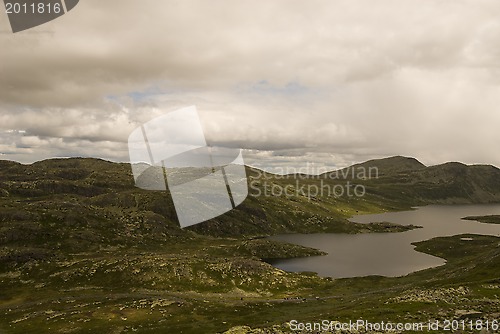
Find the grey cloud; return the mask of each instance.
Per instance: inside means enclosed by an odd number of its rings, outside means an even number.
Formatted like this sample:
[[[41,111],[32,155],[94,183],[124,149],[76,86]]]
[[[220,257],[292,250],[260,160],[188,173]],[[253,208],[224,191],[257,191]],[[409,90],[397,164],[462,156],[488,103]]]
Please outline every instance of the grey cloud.
[[[3,84],[0,97],[3,102],[24,103],[39,106],[70,106],[101,98],[103,92],[119,94],[142,87],[145,82],[163,81],[184,87],[217,87],[224,89],[242,81],[255,81],[266,79],[278,85],[296,80],[310,86],[338,83],[347,80],[362,80],[380,76],[406,66],[413,66],[425,68],[440,66],[449,67],[461,62],[475,63],[484,53],[476,54],[471,49],[464,59],[462,52],[473,43],[473,48],[491,48],[480,41],[495,36],[494,27],[499,7],[494,1],[483,1],[482,6],[473,1],[379,1],[376,5],[362,1],[276,1],[256,4],[248,0],[203,2],[199,1],[167,2],[147,1],[121,1],[118,8],[115,3],[89,0],[79,6],[79,10],[38,29],[48,29],[51,34],[2,34],[0,38],[7,51],[1,55]]]
[[[198,106],[209,142],[246,148],[249,156],[269,163],[302,163],[306,160],[328,161],[337,164],[394,154],[413,155],[427,163],[436,163],[448,160],[500,164],[495,144],[500,142],[498,123],[500,52],[498,41],[500,37],[500,2],[493,0],[385,0],[374,2],[366,0],[277,0],[257,3],[249,0],[119,1],[86,0],[64,17],[43,26],[20,34],[0,33],[0,130],[26,130],[25,134],[0,136],[2,152],[23,161],[62,155],[97,155],[126,161],[126,137],[138,124],[167,111],[194,104]],[[8,31],[5,20],[0,22],[0,29]]]

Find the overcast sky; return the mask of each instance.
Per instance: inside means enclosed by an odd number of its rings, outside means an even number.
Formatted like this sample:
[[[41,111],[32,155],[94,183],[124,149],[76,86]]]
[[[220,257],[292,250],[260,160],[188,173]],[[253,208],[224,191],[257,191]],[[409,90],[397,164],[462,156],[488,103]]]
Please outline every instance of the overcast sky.
[[[500,165],[500,0],[282,0],[263,1],[247,0],[181,0],[177,1],[137,0],[82,0],[74,10],[56,20],[28,31],[12,34],[5,14],[0,15],[0,158],[28,162],[54,157],[87,156],[128,162],[127,139],[133,129],[154,117],[186,106],[197,105],[207,140],[210,144],[244,148],[245,162],[258,166],[300,166],[307,162],[334,167],[375,158],[397,155],[413,156],[428,165],[451,161]]]

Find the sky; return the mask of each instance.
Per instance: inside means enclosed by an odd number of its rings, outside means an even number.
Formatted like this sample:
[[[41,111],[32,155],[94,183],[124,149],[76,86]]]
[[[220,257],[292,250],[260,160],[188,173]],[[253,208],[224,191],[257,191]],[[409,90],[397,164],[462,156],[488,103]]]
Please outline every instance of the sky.
[[[245,163],[263,168],[314,166],[334,169],[371,159],[396,155],[411,156],[428,165],[452,161],[500,166],[500,8],[499,0],[283,0],[261,1],[239,0],[115,0],[111,1],[81,0],[78,6],[64,16],[36,28],[13,34],[5,14],[0,15],[0,158],[26,163],[54,157],[84,156],[125,162],[129,160],[127,142],[129,134],[142,124],[162,114],[193,105],[198,109],[207,142],[212,145],[242,148]]]

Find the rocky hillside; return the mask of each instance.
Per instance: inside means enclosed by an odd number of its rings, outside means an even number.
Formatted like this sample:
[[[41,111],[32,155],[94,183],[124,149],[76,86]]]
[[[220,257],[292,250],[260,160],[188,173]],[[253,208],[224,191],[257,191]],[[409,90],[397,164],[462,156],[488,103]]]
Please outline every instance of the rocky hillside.
[[[70,244],[74,247],[88,248],[92,244],[139,243],[145,240],[163,240],[170,237],[190,236],[194,232],[198,234],[245,236],[293,232],[337,232],[356,233],[379,228],[375,225],[369,226],[350,223],[347,219],[354,214],[408,208],[412,206],[434,203],[487,203],[500,201],[500,170],[492,166],[468,166],[456,163],[427,167],[413,158],[395,157],[371,161],[349,167],[354,173],[344,170],[319,176],[290,175],[282,177],[247,168],[250,195],[237,209],[202,224],[183,230],[178,227],[175,210],[168,191],[145,191],[135,187],[129,164],[113,163],[97,159],[53,159],[26,165],[8,161],[0,161],[0,202],[2,206],[0,213],[0,239],[5,242],[41,240],[57,240],[57,244]],[[362,186],[365,192],[363,196],[355,196],[347,194],[354,186]],[[370,177],[362,177],[360,171],[371,171]],[[343,191],[328,193],[331,189]]]
[[[376,319],[381,313],[394,315],[393,320],[402,321],[419,309],[422,319],[441,317],[452,319],[460,310],[479,309],[488,320],[498,311],[498,238],[467,236],[467,245],[459,236],[418,245],[423,251],[450,259],[446,266],[395,279],[375,277],[344,280],[321,278],[311,273],[286,273],[266,263],[261,259],[321,255],[317,250],[261,239],[262,235],[291,232],[395,232],[414,227],[392,226],[380,222],[369,225],[350,223],[348,218],[357,213],[404,209],[413,205],[454,202],[490,202],[499,199],[499,169],[489,166],[467,166],[456,164],[426,167],[411,159],[398,157],[366,163],[368,167],[381,167],[377,178],[278,176],[247,168],[250,195],[238,208],[212,220],[186,229],[179,228],[175,211],[168,191],[145,191],[135,187],[129,166],[95,159],[54,159],[26,165],[0,160],[0,333],[106,333],[135,332],[215,333],[245,325],[272,328],[289,320],[291,315],[305,315],[313,320],[319,313],[328,318],[348,319],[358,317]],[[456,290],[454,286],[465,279],[468,283],[467,294],[458,304],[443,304],[437,299],[423,303],[415,298]],[[362,185],[366,191],[363,197],[318,193],[316,189],[331,189],[336,186],[345,190]]]
[[[418,205],[433,204],[486,203],[500,202],[500,168],[488,165],[465,165],[461,163],[453,162],[427,167],[412,158],[395,157],[381,160],[379,179],[371,179],[367,184],[372,193],[388,198],[397,199]],[[392,169],[387,167],[388,160],[396,163]],[[370,164],[377,166],[377,160]]]

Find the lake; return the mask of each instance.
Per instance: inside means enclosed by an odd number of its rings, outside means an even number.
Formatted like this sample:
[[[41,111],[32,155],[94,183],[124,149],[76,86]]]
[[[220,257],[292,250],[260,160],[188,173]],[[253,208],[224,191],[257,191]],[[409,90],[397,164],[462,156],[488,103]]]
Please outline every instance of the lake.
[[[411,243],[430,239],[436,237],[449,236],[467,233],[500,236],[500,225],[482,223],[460,219],[467,216],[500,215],[500,204],[492,205],[434,205],[416,208],[416,210],[408,211],[354,216],[351,221],[360,223],[381,222],[390,222],[405,225],[417,225],[423,228],[397,233],[341,234],[294,234],[273,236],[269,239],[282,241],[319,249],[329,253],[325,256],[321,256],[269,261],[272,265],[287,271],[309,271],[316,272],[321,276],[340,278],[379,275],[392,277],[405,275],[420,270],[443,265],[446,261],[440,258],[415,251]]]

